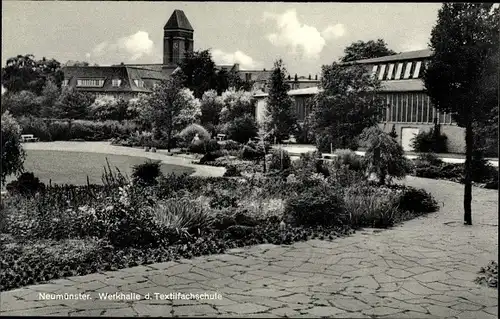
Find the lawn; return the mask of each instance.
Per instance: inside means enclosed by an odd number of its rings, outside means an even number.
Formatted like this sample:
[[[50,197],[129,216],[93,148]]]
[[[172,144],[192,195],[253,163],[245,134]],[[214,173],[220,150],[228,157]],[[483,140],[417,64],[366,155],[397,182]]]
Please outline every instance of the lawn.
[[[51,180],[53,184],[62,184],[85,185],[87,182],[87,175],[91,184],[102,184],[101,178],[107,158],[112,168],[116,167],[123,173],[131,176],[133,165],[144,163],[148,158],[108,154],[58,151],[32,150],[26,150],[26,159],[24,165],[25,171],[32,172],[39,178],[41,182],[47,183]],[[172,173],[193,173],[194,169],[178,165],[162,164],[161,171],[166,175]],[[11,176],[8,181],[15,179]]]

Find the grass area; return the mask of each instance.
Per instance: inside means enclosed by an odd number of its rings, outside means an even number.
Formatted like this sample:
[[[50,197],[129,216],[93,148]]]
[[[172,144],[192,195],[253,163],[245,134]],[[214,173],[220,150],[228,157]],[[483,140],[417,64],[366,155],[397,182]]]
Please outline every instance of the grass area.
[[[143,157],[138,157],[108,154],[58,151],[32,150],[26,150],[26,159],[24,165],[26,171],[34,173],[42,182],[47,184],[51,180],[53,184],[62,184],[85,185],[87,182],[87,175],[91,184],[102,184],[101,178],[107,158],[112,168],[117,167],[121,172],[130,176],[134,165],[143,163],[148,159]],[[177,165],[165,164],[161,164],[161,171],[167,175],[173,172],[179,174],[186,173],[191,174],[195,170],[191,168]],[[8,183],[15,178],[12,176],[8,178]]]

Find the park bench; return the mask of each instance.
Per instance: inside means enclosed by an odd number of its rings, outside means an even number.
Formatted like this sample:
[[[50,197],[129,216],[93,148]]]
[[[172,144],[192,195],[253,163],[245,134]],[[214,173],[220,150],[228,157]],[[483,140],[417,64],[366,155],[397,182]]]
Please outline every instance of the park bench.
[[[34,135],[32,134],[23,134],[25,135],[21,135],[21,142],[36,142],[40,139],[34,137]]]
[[[217,139],[218,141],[222,141],[225,140],[226,136],[225,134],[217,134]]]

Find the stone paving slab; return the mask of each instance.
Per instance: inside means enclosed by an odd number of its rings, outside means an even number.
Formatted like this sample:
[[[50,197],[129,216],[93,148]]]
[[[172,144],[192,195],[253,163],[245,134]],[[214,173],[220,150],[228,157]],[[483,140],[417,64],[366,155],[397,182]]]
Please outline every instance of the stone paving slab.
[[[432,180],[408,177],[404,183],[429,190],[442,205],[440,212],[412,220],[389,230],[362,230],[349,237],[328,241],[312,240],[287,246],[261,245],[230,250],[227,254],[198,257],[192,260],[183,260],[63,279],[0,293],[0,315],[95,316],[200,316],[223,317],[295,317],[390,318],[498,318],[498,290],[477,285],[473,281],[481,267],[498,258],[498,191],[473,188],[473,226],[462,226],[462,185]],[[58,294],[68,293],[89,295],[92,300],[40,300],[39,293]],[[219,298],[202,300],[162,299],[160,294],[181,293],[206,294]],[[127,293],[131,299],[139,293],[141,300],[102,300],[104,293]],[[158,298],[143,299],[148,293],[152,296],[157,293]]]

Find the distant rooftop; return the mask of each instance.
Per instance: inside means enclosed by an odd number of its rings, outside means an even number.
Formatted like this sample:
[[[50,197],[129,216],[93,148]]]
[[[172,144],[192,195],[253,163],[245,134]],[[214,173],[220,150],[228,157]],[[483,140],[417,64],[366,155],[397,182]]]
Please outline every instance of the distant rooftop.
[[[181,10],[175,9],[168,21],[164,27],[164,30],[174,30],[181,29],[190,31],[194,31],[194,30],[186,16],[184,12]]]
[[[344,63],[346,64],[352,64],[354,63],[363,64],[380,63],[393,61],[406,60],[426,58],[432,56],[432,50],[428,49],[423,49],[425,50],[412,51],[400,53],[398,54],[381,57],[375,58],[365,59],[349,62]]]

